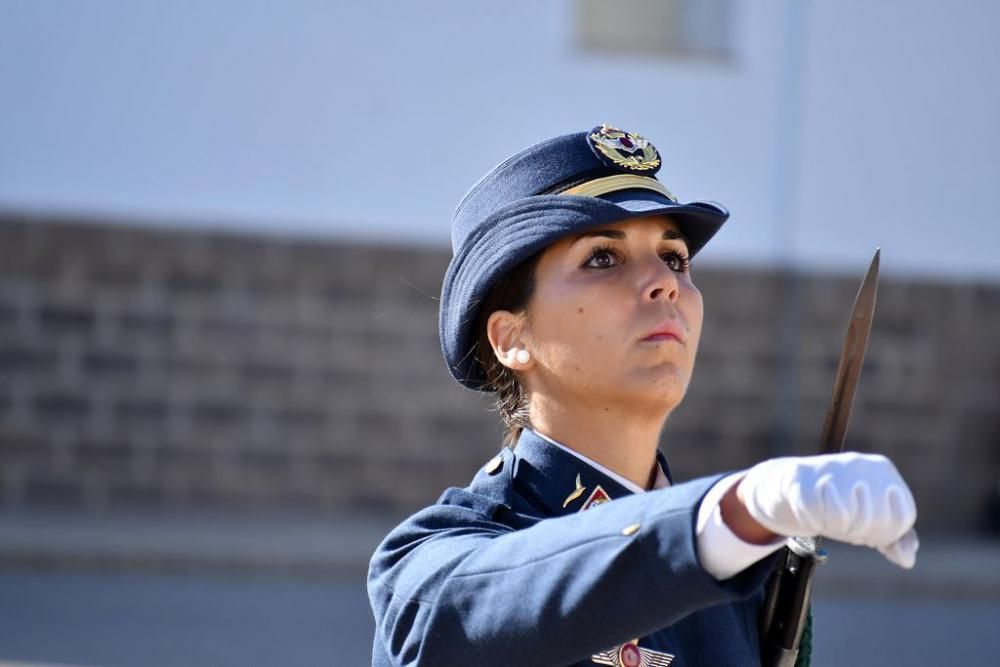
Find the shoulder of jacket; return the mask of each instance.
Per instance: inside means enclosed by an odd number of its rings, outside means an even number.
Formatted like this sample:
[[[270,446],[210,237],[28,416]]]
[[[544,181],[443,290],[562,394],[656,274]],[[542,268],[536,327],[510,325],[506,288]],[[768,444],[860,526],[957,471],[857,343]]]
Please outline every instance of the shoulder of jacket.
[[[483,466],[469,485],[463,488],[452,487],[445,490],[435,503],[415,512],[390,531],[376,551],[373,564],[394,553],[407,550],[417,543],[450,535],[457,530],[466,534],[471,530],[487,534],[500,534],[514,530],[505,516],[510,508],[511,486],[511,471],[515,459],[513,453],[507,448],[497,454],[501,460],[499,464],[492,459]]]
[[[445,490],[434,505],[423,510],[434,514],[457,515],[466,514],[461,510],[469,510],[489,521],[496,520],[498,513],[511,508],[513,492],[513,473],[516,462],[516,457],[511,449],[504,447],[480,468],[468,486],[461,488],[453,487]]]

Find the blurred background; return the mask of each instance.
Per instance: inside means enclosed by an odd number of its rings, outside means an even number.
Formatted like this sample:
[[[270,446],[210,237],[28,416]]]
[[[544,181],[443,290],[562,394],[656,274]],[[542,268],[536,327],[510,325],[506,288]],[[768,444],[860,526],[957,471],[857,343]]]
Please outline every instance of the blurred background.
[[[487,397],[462,389],[447,374],[437,340],[437,295],[450,254],[449,215],[470,184],[500,160],[535,141],[608,123],[649,136],[664,157],[659,178],[683,200],[711,198],[729,206],[733,218],[693,266],[708,311],[695,379],[662,444],[679,479],[747,466],[769,456],[815,452],[852,301],[876,246],[883,250],[878,308],[846,446],[891,456],[918,496],[922,550],[916,569],[904,574],[863,549],[837,548],[817,577],[815,665],[995,664],[1000,644],[1000,223],[991,200],[1000,176],[1000,4],[982,1],[682,0],[507,2],[109,1],[0,0],[0,664],[137,665],[369,664],[373,623],[363,584],[368,557],[389,527],[451,486],[463,486],[500,446],[500,425]]]

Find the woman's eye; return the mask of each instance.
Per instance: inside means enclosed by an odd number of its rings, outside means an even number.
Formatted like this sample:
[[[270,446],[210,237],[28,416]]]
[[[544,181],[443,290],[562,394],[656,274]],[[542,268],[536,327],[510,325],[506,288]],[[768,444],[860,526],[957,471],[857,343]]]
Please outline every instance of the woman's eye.
[[[591,254],[584,267],[601,269],[610,267],[618,264],[618,258],[611,250],[603,249],[598,249]]]
[[[672,270],[676,272],[686,272],[690,267],[690,259],[685,255],[676,251],[672,251],[662,256],[665,264]]]

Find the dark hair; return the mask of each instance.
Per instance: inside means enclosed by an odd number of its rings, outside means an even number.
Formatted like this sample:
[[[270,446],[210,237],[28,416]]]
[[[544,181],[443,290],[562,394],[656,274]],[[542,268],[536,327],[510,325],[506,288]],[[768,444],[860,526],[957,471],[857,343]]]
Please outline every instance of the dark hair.
[[[542,252],[537,252],[519,264],[502,278],[492,289],[480,306],[476,326],[478,334],[476,345],[476,359],[482,368],[487,380],[487,388],[496,393],[496,408],[504,423],[503,446],[512,447],[516,442],[523,428],[530,426],[527,396],[515,372],[501,363],[497,358],[489,341],[486,326],[490,315],[497,310],[522,311],[527,305],[535,288],[535,270]]]

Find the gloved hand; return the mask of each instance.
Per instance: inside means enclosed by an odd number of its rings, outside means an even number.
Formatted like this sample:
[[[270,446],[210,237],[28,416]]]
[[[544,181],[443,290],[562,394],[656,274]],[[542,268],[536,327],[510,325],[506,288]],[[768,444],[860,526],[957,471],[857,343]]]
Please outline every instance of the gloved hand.
[[[906,569],[913,568],[919,543],[913,527],[917,515],[915,502],[911,492],[891,461],[882,455],[846,452],[838,454],[770,459],[754,466],[739,483],[737,496],[753,519],[774,533],[787,536],[821,536],[836,540],[875,548],[892,562]]]

